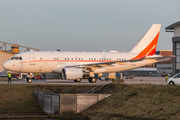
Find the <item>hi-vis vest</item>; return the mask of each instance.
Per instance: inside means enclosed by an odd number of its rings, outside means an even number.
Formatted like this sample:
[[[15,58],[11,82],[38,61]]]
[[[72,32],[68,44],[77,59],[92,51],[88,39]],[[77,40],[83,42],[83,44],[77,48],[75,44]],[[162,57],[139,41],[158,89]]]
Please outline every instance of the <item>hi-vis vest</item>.
[[[8,77],[11,78],[11,74],[9,73],[8,72]]]

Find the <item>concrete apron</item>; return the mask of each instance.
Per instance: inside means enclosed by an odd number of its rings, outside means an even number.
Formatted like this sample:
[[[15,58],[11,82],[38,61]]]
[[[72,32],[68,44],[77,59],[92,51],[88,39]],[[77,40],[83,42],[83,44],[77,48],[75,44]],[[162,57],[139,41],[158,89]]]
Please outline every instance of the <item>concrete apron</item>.
[[[48,93],[40,92],[34,91],[34,92],[38,99],[41,106],[45,113],[49,114],[53,114],[70,113],[79,113],[85,110],[91,106],[95,104],[99,101],[103,100],[103,99],[108,97],[112,94],[66,94]]]

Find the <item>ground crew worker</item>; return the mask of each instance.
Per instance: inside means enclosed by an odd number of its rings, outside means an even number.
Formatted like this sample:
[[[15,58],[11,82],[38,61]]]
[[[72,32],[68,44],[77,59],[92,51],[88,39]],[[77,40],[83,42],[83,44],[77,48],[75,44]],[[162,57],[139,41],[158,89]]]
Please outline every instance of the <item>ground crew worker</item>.
[[[166,81],[167,83],[168,76],[166,76]]]
[[[11,73],[9,72],[7,73],[8,77],[8,85],[10,83],[11,85]]]

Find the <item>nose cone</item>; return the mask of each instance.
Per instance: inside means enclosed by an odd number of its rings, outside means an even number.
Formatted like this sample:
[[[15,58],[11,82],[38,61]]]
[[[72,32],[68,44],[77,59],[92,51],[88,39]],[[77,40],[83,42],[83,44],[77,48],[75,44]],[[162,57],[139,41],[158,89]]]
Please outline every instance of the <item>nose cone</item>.
[[[20,72],[20,66],[19,61],[13,61],[10,60],[6,61],[3,65],[3,67],[7,70],[11,71]]]
[[[10,68],[10,66],[7,60],[3,65],[4,69],[9,70]]]

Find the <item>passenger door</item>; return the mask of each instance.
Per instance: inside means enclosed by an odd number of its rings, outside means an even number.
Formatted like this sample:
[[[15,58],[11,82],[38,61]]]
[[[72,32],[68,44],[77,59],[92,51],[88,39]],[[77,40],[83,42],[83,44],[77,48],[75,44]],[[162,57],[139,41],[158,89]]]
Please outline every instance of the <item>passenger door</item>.
[[[34,62],[35,58],[35,54],[34,53],[30,53],[29,56],[29,61],[30,59],[29,65],[36,65],[35,60]]]
[[[176,75],[173,79],[174,83],[176,84],[180,84],[180,74]]]

